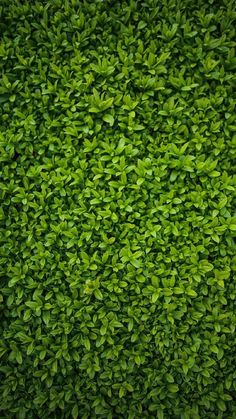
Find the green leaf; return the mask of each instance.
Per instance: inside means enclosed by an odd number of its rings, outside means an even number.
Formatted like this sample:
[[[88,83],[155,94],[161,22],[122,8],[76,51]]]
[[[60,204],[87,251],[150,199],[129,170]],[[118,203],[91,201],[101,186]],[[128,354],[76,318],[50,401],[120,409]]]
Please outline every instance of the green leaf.
[[[221,412],[224,412],[226,410],[226,406],[223,400],[219,399],[216,401],[217,406]]]
[[[85,348],[89,351],[91,346],[90,343],[90,341],[87,337],[83,339],[84,344]]]
[[[196,293],[197,292],[192,289],[187,289],[186,291],[187,295],[188,295],[194,298],[197,297],[198,294]]]
[[[112,115],[108,114],[107,114],[103,116],[103,120],[108,123],[109,123],[110,126],[113,126],[114,124],[114,117]]]
[[[169,384],[168,387],[168,391],[171,393],[177,393],[179,390],[179,386],[176,384]]]
[[[211,172],[210,171],[209,176],[215,178],[213,177],[218,177],[222,174],[218,171],[215,170]]]
[[[102,292],[98,289],[95,289],[94,293],[95,297],[99,300],[103,300],[103,296]]]
[[[50,320],[50,313],[49,311],[45,311],[45,313],[44,311],[42,317],[45,324],[48,325]]]
[[[57,360],[55,360],[52,365],[52,371],[55,375],[57,373],[58,365],[58,364]]]
[[[16,353],[16,362],[17,360],[18,364],[22,364],[23,360],[22,359],[22,355],[18,350]]]
[[[100,333],[103,337],[105,335],[107,331],[107,327],[103,325],[100,329]]]
[[[164,419],[164,413],[162,409],[160,408],[158,408],[157,413],[157,418],[160,419]]]
[[[37,302],[30,301],[26,301],[26,306],[33,310],[35,310],[39,307],[39,303]]]
[[[160,292],[159,294],[159,291],[156,291],[152,296],[152,301],[151,299],[152,303],[156,303],[157,299],[158,300]]]
[[[122,387],[120,387],[119,394],[119,398],[122,398],[125,394],[125,389]]]
[[[72,410],[72,417],[73,419],[77,419],[78,417],[79,411],[77,403],[76,406],[75,404]]]
[[[32,338],[27,335],[23,332],[18,332],[15,336],[23,343],[27,343],[32,341]]]
[[[183,367],[183,371],[186,376],[187,374],[189,369],[187,364],[184,364]]]

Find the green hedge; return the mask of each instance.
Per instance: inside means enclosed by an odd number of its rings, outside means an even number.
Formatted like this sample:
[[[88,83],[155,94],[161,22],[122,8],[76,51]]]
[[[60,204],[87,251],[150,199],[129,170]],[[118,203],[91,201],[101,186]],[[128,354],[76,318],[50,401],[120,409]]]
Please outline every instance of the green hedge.
[[[235,173],[236,139],[236,59],[235,4],[233,0],[156,0],[106,1],[52,0],[46,1],[0,0],[0,154],[1,166],[0,252],[1,278],[0,301],[0,417],[26,419],[72,418],[137,419],[193,419],[236,418],[236,310],[235,300],[236,244],[236,177]]]

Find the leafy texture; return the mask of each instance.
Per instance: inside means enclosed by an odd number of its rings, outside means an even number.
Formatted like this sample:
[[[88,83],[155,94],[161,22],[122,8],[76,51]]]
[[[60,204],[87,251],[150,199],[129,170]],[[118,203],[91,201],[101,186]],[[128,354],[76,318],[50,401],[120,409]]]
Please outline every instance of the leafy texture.
[[[236,62],[235,49],[235,2],[231,0],[188,0],[102,1],[58,0],[40,1],[0,0],[0,160],[1,164],[0,259],[1,284],[0,295],[0,413],[2,418],[144,419],[236,418],[235,324],[236,270],[235,156],[236,152],[235,77]]]

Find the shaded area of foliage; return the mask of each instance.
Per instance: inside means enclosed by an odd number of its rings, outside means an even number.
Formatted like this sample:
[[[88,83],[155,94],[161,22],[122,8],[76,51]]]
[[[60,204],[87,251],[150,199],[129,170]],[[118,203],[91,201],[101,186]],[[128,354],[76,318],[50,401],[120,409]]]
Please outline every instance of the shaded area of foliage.
[[[163,419],[236,418],[235,276],[236,266],[235,160],[236,152],[235,83],[235,14],[234,1],[196,0],[92,1],[62,0],[37,1],[1,0],[0,5],[0,159],[1,163],[0,254],[1,287],[0,292],[0,413],[3,418],[50,418]]]

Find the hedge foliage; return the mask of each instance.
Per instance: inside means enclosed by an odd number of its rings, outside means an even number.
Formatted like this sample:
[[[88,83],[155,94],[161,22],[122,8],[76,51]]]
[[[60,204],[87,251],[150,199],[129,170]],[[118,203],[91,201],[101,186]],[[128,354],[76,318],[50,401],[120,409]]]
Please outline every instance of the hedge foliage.
[[[236,212],[235,199],[236,113],[235,4],[233,0],[138,0],[106,1],[52,0],[46,1],[0,0],[0,140],[1,180],[0,239],[1,243],[0,380],[0,418],[145,419],[193,419],[236,418],[236,337],[235,332]]]

